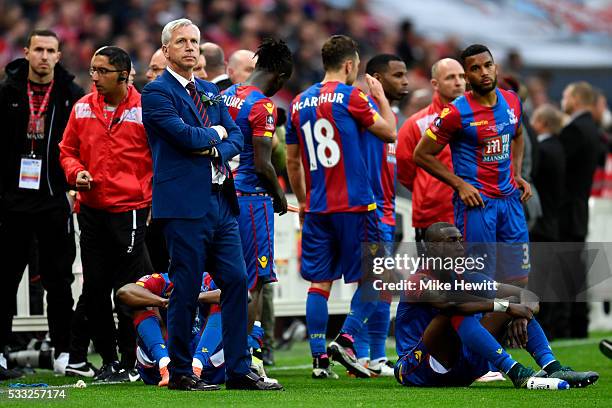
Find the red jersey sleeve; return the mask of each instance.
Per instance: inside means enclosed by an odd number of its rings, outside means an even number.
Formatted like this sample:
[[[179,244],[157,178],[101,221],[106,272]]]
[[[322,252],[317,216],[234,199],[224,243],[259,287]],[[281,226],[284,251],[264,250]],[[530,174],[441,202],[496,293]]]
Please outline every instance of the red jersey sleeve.
[[[248,120],[251,126],[253,137],[267,137],[272,138],[274,132],[276,127],[277,117],[277,110],[275,105],[267,98],[266,99],[262,99],[254,104],[249,114]]]
[[[414,150],[421,137],[421,132],[414,117],[411,117],[403,124],[398,133],[398,141],[396,153],[397,167],[397,175],[399,182],[411,191],[413,190],[414,182],[416,174],[416,165],[413,159]]]
[[[455,134],[462,128],[461,115],[457,108],[454,105],[450,104],[444,107],[437,118],[432,123],[426,131],[425,135],[441,145],[445,145],[449,143]]]
[[[349,113],[359,125],[366,129],[373,125],[378,120],[379,116],[375,109],[368,99],[367,95],[357,88],[354,88],[351,92],[348,104],[348,109]]]
[[[77,173],[85,169],[85,167],[81,161],[79,155],[80,144],[79,129],[79,123],[76,117],[75,110],[79,108],[82,104],[77,102],[73,107],[61,141],[59,145],[60,153],[60,163],[66,176],[68,184],[75,185]]]
[[[162,275],[158,274],[153,274],[151,275],[147,275],[140,278],[136,283],[138,285],[143,287],[148,290],[152,293],[158,296],[163,296],[163,291],[165,287],[165,280]]]

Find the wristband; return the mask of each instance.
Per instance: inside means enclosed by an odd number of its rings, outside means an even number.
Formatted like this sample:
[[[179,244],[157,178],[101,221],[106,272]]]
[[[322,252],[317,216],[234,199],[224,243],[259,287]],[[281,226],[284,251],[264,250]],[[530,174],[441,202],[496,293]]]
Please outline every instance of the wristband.
[[[494,303],[493,310],[495,312],[506,312],[509,306],[509,300],[499,299],[495,298],[493,302]]]

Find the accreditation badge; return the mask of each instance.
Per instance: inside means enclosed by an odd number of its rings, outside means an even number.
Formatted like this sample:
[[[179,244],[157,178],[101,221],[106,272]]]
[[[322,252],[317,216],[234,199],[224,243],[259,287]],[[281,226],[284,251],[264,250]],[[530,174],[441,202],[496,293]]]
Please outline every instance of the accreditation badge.
[[[42,167],[42,160],[36,158],[32,156],[22,156],[20,169],[19,176],[19,188],[34,190],[39,190],[40,184],[41,175]]]
[[[44,116],[38,117],[31,115],[28,125],[28,130],[27,135],[28,139],[33,140],[40,140],[44,139],[45,129],[45,121]]]

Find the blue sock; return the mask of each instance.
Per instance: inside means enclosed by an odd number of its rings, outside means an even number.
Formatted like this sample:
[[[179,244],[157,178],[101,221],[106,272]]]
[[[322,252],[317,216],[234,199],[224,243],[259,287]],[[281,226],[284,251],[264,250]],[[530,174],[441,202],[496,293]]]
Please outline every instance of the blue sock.
[[[506,373],[509,371],[516,362],[503,348],[495,338],[481,325],[479,320],[473,316],[455,316],[450,319],[452,324],[459,336],[463,344],[467,346],[471,351],[480,355],[491,363],[496,367]]]
[[[386,351],[385,347],[390,325],[390,304],[385,301],[379,301],[374,312],[367,323],[367,328],[369,333],[370,347],[370,360],[373,361],[382,359],[386,359]]]
[[[158,320],[155,316],[150,316],[141,321],[137,326],[137,333],[147,350],[147,354],[157,362],[159,362],[161,358],[169,356],[165,341],[162,335],[161,328]]]
[[[327,304],[329,293],[320,289],[310,288],[308,292],[306,304],[306,320],[312,357],[318,357],[326,353],[326,337],[328,318],[328,306]]]
[[[366,292],[368,287],[364,284],[360,284],[352,298],[350,307],[350,311],[345,320],[341,332],[346,333],[354,337],[361,331],[365,329],[365,326],[375,309],[378,302],[375,300],[370,298]]]
[[[369,358],[370,352],[370,336],[368,332],[367,327],[365,327],[357,333],[354,337],[354,343],[353,345],[355,350],[356,358],[358,359]]]
[[[551,349],[547,338],[538,322],[534,318],[528,322],[527,329],[528,339],[526,349],[533,357],[538,365],[543,368],[544,367],[556,359]]]
[[[212,367],[210,360],[210,356],[214,354],[222,348],[222,334],[221,313],[214,313],[208,317],[206,325],[194,354],[194,357],[201,361],[205,369]]]

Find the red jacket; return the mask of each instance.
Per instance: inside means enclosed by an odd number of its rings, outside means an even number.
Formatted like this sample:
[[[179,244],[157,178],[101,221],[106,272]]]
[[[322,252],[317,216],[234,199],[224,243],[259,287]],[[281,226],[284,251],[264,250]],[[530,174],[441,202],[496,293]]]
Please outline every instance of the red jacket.
[[[79,191],[78,202],[94,208],[112,212],[123,212],[150,206],[152,193],[152,161],[147,138],[142,120],[141,96],[134,87],[129,86],[127,96],[119,105],[114,113],[107,113],[108,119],[105,118],[103,96],[95,92],[86,95],[74,105],[60,145],[60,161],[70,185],[75,185],[77,172],[87,170],[93,178],[92,189],[88,191]]]
[[[444,106],[436,92],[432,104],[408,118],[399,131],[396,155],[397,161],[398,180],[413,193],[412,198],[412,220],[414,228],[426,228],[436,222],[454,222],[452,197],[453,189],[416,165],[413,159],[413,153],[424,132],[438,115]],[[450,149],[448,145],[436,157],[453,171]]]

